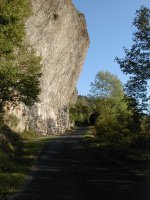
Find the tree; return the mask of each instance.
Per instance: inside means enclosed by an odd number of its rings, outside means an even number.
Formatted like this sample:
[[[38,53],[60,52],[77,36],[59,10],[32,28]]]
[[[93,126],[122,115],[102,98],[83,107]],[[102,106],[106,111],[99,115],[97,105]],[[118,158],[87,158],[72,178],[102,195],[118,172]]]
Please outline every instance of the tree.
[[[40,58],[34,56],[34,52],[33,50],[29,51],[30,50],[26,48],[24,49],[19,49],[18,53],[15,55],[16,59],[15,60],[3,61],[0,64],[0,106],[2,110],[6,103],[11,102],[14,104],[16,104],[21,101],[30,106],[31,105],[36,101],[38,100],[37,94],[38,95],[40,91],[39,85],[40,69]]]
[[[79,125],[81,124],[85,124],[83,123],[88,124],[89,122],[89,117],[91,112],[91,108],[90,104],[89,99],[88,97],[79,95],[79,96],[75,105],[70,105],[70,110],[69,108],[70,116],[70,120],[75,122],[75,123]]]
[[[91,95],[95,100],[96,98],[95,104],[96,102],[96,110],[99,114],[96,124],[97,133],[102,134],[123,131],[128,128],[128,120],[130,115],[130,111],[127,110],[127,105],[125,101],[124,100],[124,94],[122,85],[120,81],[117,77],[112,74],[108,72],[101,71],[96,74],[95,82],[91,84]]]
[[[120,81],[117,77],[117,76],[112,75],[110,72],[106,71],[99,71],[96,75],[95,79],[93,83],[91,83],[91,87],[90,94],[95,98],[105,98],[112,97],[117,98],[124,95],[122,85]]]
[[[0,113],[3,117],[4,107],[10,103],[15,105],[21,102],[25,103],[26,105],[30,106],[36,101],[38,101],[38,95],[40,91],[40,84],[39,79],[41,75],[40,71],[41,69],[40,58],[36,56],[34,51],[30,45],[26,43],[25,36],[25,26],[24,22],[25,18],[31,14],[31,6],[28,0],[1,0],[0,3]]]
[[[124,48],[126,54],[125,58],[121,59],[117,57],[116,60],[120,66],[121,70],[126,74],[130,74],[130,78],[125,87],[125,90],[128,96],[134,99],[138,102],[138,106],[142,108],[144,111],[147,107],[147,105],[149,98],[148,91],[149,87],[149,83],[148,82],[150,78],[150,9],[142,6],[139,10],[136,11],[136,16],[133,21],[133,25],[135,26],[136,30],[133,34],[133,44],[130,50]]]
[[[139,133],[141,131],[141,127],[142,117],[143,114],[140,108],[138,108],[138,101],[137,103],[136,99],[133,98],[125,95],[125,100],[128,106],[128,110],[132,111],[131,112],[130,121],[129,128],[131,132],[135,133]]]
[[[25,35],[25,28],[24,19],[30,15],[31,13],[31,8],[30,1],[28,0],[1,0],[0,3],[0,56],[2,57],[10,56],[10,53],[13,53],[14,49],[14,47],[18,46],[19,47],[22,43],[24,39]]]

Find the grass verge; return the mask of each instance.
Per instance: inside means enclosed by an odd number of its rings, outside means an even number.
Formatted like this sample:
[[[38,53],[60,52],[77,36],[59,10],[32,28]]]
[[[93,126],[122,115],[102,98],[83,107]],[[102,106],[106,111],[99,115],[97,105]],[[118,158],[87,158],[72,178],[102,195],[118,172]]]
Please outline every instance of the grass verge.
[[[19,191],[28,178],[30,172],[37,159],[38,156],[44,144],[49,141],[53,140],[57,137],[55,136],[48,136],[44,137],[40,137],[33,139],[31,139],[21,140],[21,147],[20,152],[9,152],[4,149],[0,148],[0,200],[8,199],[10,197]]]
[[[98,154],[100,158],[105,159],[109,159],[117,163],[124,168],[127,169],[135,174],[139,176],[144,177],[149,179],[150,177],[150,148],[137,146],[135,147],[131,145],[107,145],[107,141],[97,136],[96,136],[94,127],[90,127],[86,134],[84,138],[84,141],[88,148]]]

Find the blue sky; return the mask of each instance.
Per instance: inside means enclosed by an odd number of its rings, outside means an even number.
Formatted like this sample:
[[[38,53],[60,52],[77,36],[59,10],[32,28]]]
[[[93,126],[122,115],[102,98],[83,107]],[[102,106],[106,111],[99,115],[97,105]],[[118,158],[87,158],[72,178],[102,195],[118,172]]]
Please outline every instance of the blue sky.
[[[79,94],[85,95],[89,94],[90,87],[90,83],[94,81],[95,76],[98,71],[103,70],[107,70],[116,75],[117,75],[120,80],[124,83],[127,81],[127,77],[121,72],[118,64],[114,60],[116,56],[120,57],[120,58],[124,57],[124,53],[123,46],[130,48],[132,44],[132,35],[134,28],[132,25],[133,18],[135,17],[135,11],[143,5],[150,7],[150,0],[72,0],[77,9],[85,15],[87,24],[87,27],[90,39],[90,45],[83,69],[78,82],[77,87]]]

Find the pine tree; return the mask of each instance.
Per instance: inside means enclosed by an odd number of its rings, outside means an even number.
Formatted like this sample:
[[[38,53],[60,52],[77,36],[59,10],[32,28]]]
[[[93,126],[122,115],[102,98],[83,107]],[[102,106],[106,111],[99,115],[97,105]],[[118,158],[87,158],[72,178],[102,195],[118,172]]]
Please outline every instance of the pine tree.
[[[125,58],[121,59],[117,57],[116,59],[119,64],[121,69],[125,74],[129,74],[131,76],[130,77],[125,87],[125,90],[127,94],[130,98],[135,99],[138,103],[138,107],[143,109],[144,111],[147,107],[149,98],[150,98],[148,93],[150,74],[150,9],[142,6],[139,10],[136,11],[136,16],[133,21],[133,24],[136,29],[136,30],[133,34],[133,44],[130,50],[124,48],[126,54]]]

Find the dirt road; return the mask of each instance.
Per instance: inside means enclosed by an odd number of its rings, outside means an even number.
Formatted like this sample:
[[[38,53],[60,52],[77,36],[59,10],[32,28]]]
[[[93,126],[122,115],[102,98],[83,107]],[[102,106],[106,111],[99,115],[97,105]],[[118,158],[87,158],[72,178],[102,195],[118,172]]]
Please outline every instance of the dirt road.
[[[36,169],[33,175],[33,179],[16,199],[17,200],[76,200],[150,200],[150,193],[145,183],[134,175],[127,171],[108,159],[108,160],[96,156],[94,152],[87,150],[81,140],[87,128],[78,129],[68,136],[62,136],[58,138],[51,142],[47,142],[41,153],[37,163]]]

